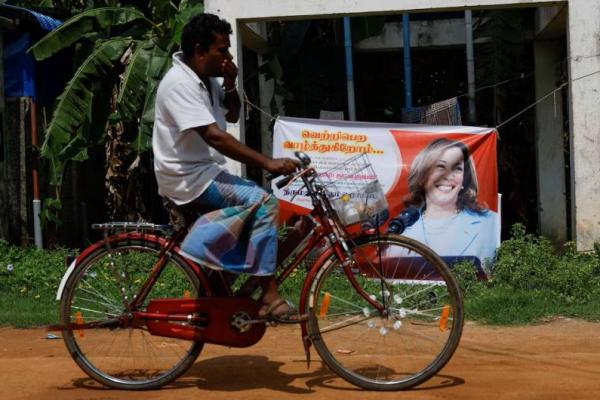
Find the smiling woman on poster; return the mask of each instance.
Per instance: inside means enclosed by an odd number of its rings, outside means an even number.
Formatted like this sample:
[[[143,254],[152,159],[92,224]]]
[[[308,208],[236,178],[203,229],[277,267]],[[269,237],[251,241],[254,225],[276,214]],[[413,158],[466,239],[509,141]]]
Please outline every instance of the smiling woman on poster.
[[[442,256],[477,256],[482,264],[488,264],[494,257],[498,240],[497,235],[497,214],[477,202],[478,182],[468,148],[462,142],[441,138],[433,141],[417,155],[412,164],[408,179],[409,195],[404,202],[405,208],[401,214],[390,222],[390,231],[394,230],[394,223],[402,219],[403,229],[402,234],[426,244]]]

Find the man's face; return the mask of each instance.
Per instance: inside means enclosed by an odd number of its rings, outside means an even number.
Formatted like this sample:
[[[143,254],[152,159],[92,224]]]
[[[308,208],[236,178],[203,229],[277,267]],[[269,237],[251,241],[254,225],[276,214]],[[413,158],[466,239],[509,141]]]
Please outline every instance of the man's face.
[[[214,34],[214,40],[207,50],[201,50],[197,47],[196,53],[194,59],[194,63],[197,65],[204,76],[217,77],[222,77],[224,66],[232,60],[232,56],[229,51],[230,45],[229,35],[223,34]]]

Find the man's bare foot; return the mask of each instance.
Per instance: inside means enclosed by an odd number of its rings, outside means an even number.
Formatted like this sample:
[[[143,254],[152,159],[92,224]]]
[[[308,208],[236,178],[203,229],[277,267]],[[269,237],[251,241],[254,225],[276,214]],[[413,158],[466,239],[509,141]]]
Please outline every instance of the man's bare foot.
[[[307,315],[301,316],[298,312],[290,303],[280,297],[279,299],[269,304],[264,304],[259,311],[258,316],[262,318],[267,318],[273,321],[283,323],[294,323],[303,321],[307,319]]]

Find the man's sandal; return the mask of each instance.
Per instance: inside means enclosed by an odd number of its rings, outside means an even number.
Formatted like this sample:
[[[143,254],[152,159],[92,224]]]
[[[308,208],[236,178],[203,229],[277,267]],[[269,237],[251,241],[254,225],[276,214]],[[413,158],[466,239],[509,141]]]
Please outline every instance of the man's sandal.
[[[293,305],[285,299],[279,298],[271,303],[263,305],[258,314],[259,318],[263,318],[273,322],[282,323],[296,323],[305,321],[309,318],[307,314],[300,315]]]

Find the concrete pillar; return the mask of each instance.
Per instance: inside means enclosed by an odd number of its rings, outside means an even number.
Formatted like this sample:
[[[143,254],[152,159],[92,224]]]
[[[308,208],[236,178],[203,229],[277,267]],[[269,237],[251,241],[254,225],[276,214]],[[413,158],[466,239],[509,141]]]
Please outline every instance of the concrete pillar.
[[[568,40],[569,74],[572,83],[569,85],[570,101],[571,155],[571,185],[572,219],[575,223],[574,232],[579,250],[591,249],[594,242],[600,242],[600,113],[599,109],[600,91],[600,57],[598,57],[600,32],[600,0],[570,0],[568,4]]]
[[[275,89],[275,78],[268,80],[265,79],[265,75],[259,73],[259,99],[260,97],[259,107],[267,112],[270,112],[270,100],[273,98]],[[260,117],[261,151],[264,154],[270,156],[273,154],[273,137],[270,129],[271,122],[271,118],[263,113],[259,111]],[[264,57],[258,54],[258,62],[260,66],[266,61]],[[263,174],[263,185],[268,187],[269,183],[266,179],[266,174]]]
[[[240,133],[245,131],[245,105],[243,99],[243,77],[242,42],[238,38],[239,29],[235,20],[227,20],[231,23],[233,32],[230,38],[230,42],[231,46],[230,51],[233,56],[233,59],[238,68],[238,80],[237,85],[239,94],[242,99],[239,122],[237,123],[227,123],[227,132],[243,143],[245,142],[245,137]],[[237,161],[227,158],[227,167],[230,173],[240,176],[245,175],[245,165],[243,165]]]
[[[563,127],[562,94],[558,91],[556,95],[538,104],[536,108],[536,152],[537,164],[538,212],[540,233],[558,243],[564,243],[567,239],[567,218],[565,168],[565,163],[563,149]],[[535,63],[535,97],[540,98],[555,89],[558,80],[562,51],[563,41],[538,41],[534,43]]]
[[[259,73],[258,77],[259,85],[259,107],[269,113],[271,112],[271,100],[275,94],[275,80],[278,78],[274,76],[269,80],[265,79],[265,74]],[[269,156],[273,155],[273,138],[270,128],[271,122],[271,118],[262,112],[259,112],[260,116],[261,144],[261,152]],[[266,23],[262,22],[256,24],[257,32],[266,42],[267,32]],[[260,53],[258,56],[258,63],[259,67],[269,60]],[[266,174],[263,174],[263,185],[266,187],[270,186],[270,182],[266,181]]]

